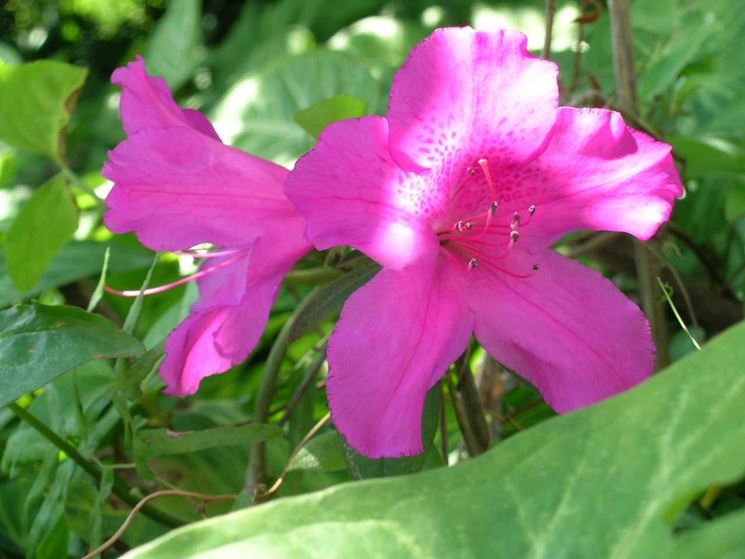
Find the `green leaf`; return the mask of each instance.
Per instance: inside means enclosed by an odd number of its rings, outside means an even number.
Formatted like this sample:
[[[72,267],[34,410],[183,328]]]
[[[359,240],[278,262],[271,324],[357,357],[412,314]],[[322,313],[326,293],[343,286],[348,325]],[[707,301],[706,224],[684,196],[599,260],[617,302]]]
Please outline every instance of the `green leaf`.
[[[60,164],[64,158],[64,137],[62,133],[67,124],[74,105],[75,94],[82,88],[87,74],[86,69],[50,60],[43,60],[19,65],[6,65],[0,61],[0,139],[15,147],[32,151],[49,157]]]
[[[145,61],[150,73],[164,78],[171,89],[175,90],[187,81],[199,60],[199,46],[201,42],[201,0],[179,0],[168,3],[166,12],[159,21],[149,40],[145,53]]]
[[[283,430],[275,425],[261,424],[249,424],[240,426],[226,426],[196,431],[176,432],[165,429],[151,429],[139,430],[136,435],[135,444],[136,452],[144,457],[177,454],[185,454],[209,448],[237,445],[242,445],[246,446],[282,436]]]
[[[345,469],[346,466],[343,440],[337,431],[330,431],[317,436],[309,441],[297,454],[292,460],[288,467],[288,471],[301,470],[334,471]]]
[[[300,110],[325,99],[341,95],[354,97],[363,100],[372,108],[376,107],[379,96],[379,86],[368,70],[344,54],[319,49],[299,56],[286,56],[258,68],[238,81],[225,95],[210,114],[211,120],[225,142],[259,156],[289,164],[313,146],[313,140],[292,121],[293,116]]]
[[[366,259],[354,267],[351,271],[321,287],[314,298],[297,316],[291,330],[288,344],[293,342],[309,331],[321,325],[324,321],[328,320],[338,313],[346,300],[353,292],[366,283],[375,275],[380,268],[378,264]]]
[[[735,184],[728,192],[725,202],[725,216],[729,222],[733,222],[742,217],[745,216],[745,185],[741,184]]]
[[[135,356],[143,350],[141,342],[122,332],[101,316],[89,314],[76,307],[35,305],[19,305],[0,312],[0,406],[13,402],[17,398],[46,384],[58,376],[86,362],[97,359]]]
[[[730,484],[745,474],[745,454],[736,451],[745,436],[745,380],[741,366],[745,359],[745,323],[741,323],[638,387],[587,409],[550,419],[507,440],[480,457],[449,468],[438,468],[418,475],[341,485],[317,494],[289,498],[187,526],[128,554],[127,558],[181,558],[224,555],[274,558],[312,556],[322,546],[324,557],[374,556],[403,558],[438,557],[543,557],[579,559],[677,558],[679,536],[674,531],[675,520],[687,504],[711,484]],[[700,557],[718,556],[705,552]]]
[[[4,256],[0,251],[0,305],[5,306],[12,302],[35,296],[45,290],[68,284],[83,278],[97,274],[101,269],[107,246],[101,243],[92,241],[77,241],[73,240],[62,248],[53,259],[40,281],[34,288],[24,292],[17,291],[8,275]],[[110,274],[124,272],[148,267],[152,260],[152,253],[137,246],[131,246],[124,243],[111,241],[111,257],[108,270]]]
[[[705,524],[699,528],[683,532],[676,542],[676,551],[671,555],[676,559],[696,559],[707,558],[730,559],[742,559],[745,555],[745,509],[728,514]]]
[[[7,270],[19,291],[28,291],[37,285],[54,257],[73,235],[77,227],[78,213],[73,197],[66,180],[59,174],[39,188],[21,209],[8,232],[4,242],[5,262]]]
[[[674,34],[664,50],[661,56],[652,60],[648,67],[641,73],[639,81],[639,97],[643,100],[648,100],[672,86],[685,67],[701,52],[701,47],[706,41],[716,37],[716,28],[706,22],[706,18],[702,18],[697,14],[693,14],[693,17],[688,18],[683,23],[680,29]]]
[[[675,152],[685,160],[686,175],[694,177],[740,174],[745,173],[745,154],[739,147],[717,138],[704,138],[674,137],[669,140],[673,147]]]
[[[364,100],[344,95],[329,98],[316,103],[296,113],[293,118],[306,132],[315,138],[317,138],[323,129],[331,123],[342,120],[360,117],[366,115],[367,104]]]

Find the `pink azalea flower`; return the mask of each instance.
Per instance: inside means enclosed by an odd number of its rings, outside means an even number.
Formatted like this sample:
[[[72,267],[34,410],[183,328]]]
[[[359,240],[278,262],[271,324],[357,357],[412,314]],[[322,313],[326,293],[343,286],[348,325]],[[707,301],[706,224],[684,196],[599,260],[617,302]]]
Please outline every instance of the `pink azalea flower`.
[[[646,321],[639,308],[602,275],[550,251],[551,243],[573,230],[623,231],[647,240],[670,215],[673,200],[683,192],[670,155],[670,147],[626,126],[620,115],[609,110],[558,108],[557,66],[529,55],[524,35],[511,31],[477,32],[470,29],[442,29],[417,46],[393,79],[387,118],[373,116],[334,123],[323,132],[316,148],[300,160],[286,183],[286,194],[307,220],[309,236],[319,249],[349,244],[381,263],[384,270],[347,300],[329,344],[328,400],[336,426],[355,449],[371,458],[421,453],[421,417],[425,395],[464,349],[472,333],[491,355],[535,385],[549,404],[561,413],[588,405],[634,386],[652,373],[654,348]]]
[[[112,81],[122,87],[120,109],[123,126],[128,137],[111,152],[102,173],[115,184],[106,201],[108,209],[104,217],[107,227],[115,233],[134,232],[144,245],[156,251],[175,251],[204,258],[205,265],[191,279],[198,279],[200,298],[193,306],[188,317],[169,335],[165,345],[166,356],[160,369],[168,395],[194,394],[202,378],[225,371],[244,360],[255,346],[265,325],[281,279],[310,247],[303,235],[304,223],[282,192],[287,169],[223,144],[207,119],[197,111],[178,108],[163,79],[147,75],[142,58],[113,73]],[[187,250],[202,243],[210,243],[219,249],[205,253]]]

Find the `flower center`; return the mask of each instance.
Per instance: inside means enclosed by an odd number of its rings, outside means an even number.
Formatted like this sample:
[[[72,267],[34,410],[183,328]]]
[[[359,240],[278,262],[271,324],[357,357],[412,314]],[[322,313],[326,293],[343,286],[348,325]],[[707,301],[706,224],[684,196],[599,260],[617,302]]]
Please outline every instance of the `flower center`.
[[[463,259],[468,271],[481,267],[493,273],[505,274],[517,278],[527,278],[533,276],[538,270],[538,264],[532,264],[530,270],[521,271],[507,268],[496,263],[509,257],[520,238],[521,231],[531,223],[536,212],[536,205],[530,205],[526,210],[528,218],[524,220],[520,211],[514,211],[511,216],[500,215],[500,205],[496,188],[490,172],[487,159],[481,157],[477,162],[487,186],[488,202],[486,209],[456,220],[449,229],[438,232],[438,238],[441,246],[448,254]],[[455,189],[451,198],[456,196],[466,181],[476,176],[478,172],[475,167],[467,167],[466,176]]]

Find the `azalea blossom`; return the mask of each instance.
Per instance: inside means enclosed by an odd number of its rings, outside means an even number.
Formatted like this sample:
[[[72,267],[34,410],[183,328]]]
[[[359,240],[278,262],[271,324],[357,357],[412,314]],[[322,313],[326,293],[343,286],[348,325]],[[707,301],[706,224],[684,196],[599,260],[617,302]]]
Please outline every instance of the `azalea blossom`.
[[[105,224],[114,233],[134,232],[144,245],[156,251],[172,251],[205,260],[196,275],[150,291],[154,293],[189,280],[197,280],[200,296],[185,320],[168,336],[160,372],[169,395],[184,395],[194,393],[203,377],[223,372],[244,360],[255,346],[263,330],[282,278],[310,247],[303,235],[304,222],[281,192],[288,170],[223,144],[208,120],[198,111],[178,108],[164,80],[147,74],[141,57],[113,73],[112,82],[122,87],[120,113],[127,138],[110,152],[102,173],[115,184],[106,200]],[[207,243],[213,248],[207,252],[189,249]]]
[[[464,350],[472,334],[490,354],[538,388],[547,402],[560,413],[586,406],[634,386],[652,373],[655,352],[648,325],[640,309],[599,273],[557,254],[549,247],[564,234],[577,230],[623,231],[647,240],[669,216],[674,199],[683,193],[668,146],[626,126],[620,114],[607,110],[558,107],[557,67],[526,52],[526,36],[512,31],[478,32],[467,28],[438,30],[414,49],[393,80],[387,117],[373,116],[331,124],[322,134],[316,147],[299,161],[285,184],[287,196],[306,219],[308,236],[319,249],[348,244],[380,263],[384,269],[349,298],[328,344],[329,376],[326,390],[334,423],[354,449],[370,457],[409,455],[421,452],[421,420],[425,394]]]

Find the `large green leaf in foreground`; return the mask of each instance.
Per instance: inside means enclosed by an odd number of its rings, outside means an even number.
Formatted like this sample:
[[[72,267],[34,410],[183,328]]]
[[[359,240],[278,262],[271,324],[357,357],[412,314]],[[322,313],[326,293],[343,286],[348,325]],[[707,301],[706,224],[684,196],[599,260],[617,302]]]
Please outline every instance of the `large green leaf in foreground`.
[[[684,537],[704,548],[709,541],[723,543],[719,538],[709,536],[725,522],[738,524],[734,533],[745,534],[745,515],[725,518],[685,536],[673,535],[671,526],[682,509],[711,483],[729,483],[745,474],[745,452],[736,453],[745,438],[745,342],[745,324],[738,325],[707,345],[702,352],[691,355],[636,389],[591,408],[551,420],[514,437],[479,458],[450,469],[436,469],[417,475],[345,484],[320,493],[281,500],[182,528],[130,553],[128,557],[160,559],[194,557],[401,557],[610,558],[675,557],[677,540]],[[736,554],[745,542],[742,535],[723,542]]]
[[[10,403],[22,395],[42,386],[60,375],[86,362],[97,359],[132,356],[140,353],[144,348],[138,340],[121,331],[101,316],[90,314],[76,307],[35,305],[20,305],[0,311],[0,406]]]

